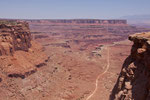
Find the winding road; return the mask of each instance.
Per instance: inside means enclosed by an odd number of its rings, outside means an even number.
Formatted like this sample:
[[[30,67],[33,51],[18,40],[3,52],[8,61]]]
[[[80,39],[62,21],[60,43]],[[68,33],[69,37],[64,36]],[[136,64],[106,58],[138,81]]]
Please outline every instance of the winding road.
[[[91,98],[96,92],[98,88],[99,78],[107,72],[110,66],[110,62],[109,53],[109,47],[107,47],[107,66],[104,72],[99,74],[97,78],[96,77],[95,87],[94,91],[86,98],[86,100],[90,100]]]

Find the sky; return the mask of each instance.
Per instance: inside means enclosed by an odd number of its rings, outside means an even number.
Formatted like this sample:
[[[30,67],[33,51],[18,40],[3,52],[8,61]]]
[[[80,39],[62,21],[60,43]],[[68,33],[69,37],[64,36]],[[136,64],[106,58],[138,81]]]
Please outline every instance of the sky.
[[[81,19],[87,18],[85,19],[112,19],[119,18],[123,16],[134,15],[150,15],[150,0],[0,0],[0,18],[6,18],[25,19]]]

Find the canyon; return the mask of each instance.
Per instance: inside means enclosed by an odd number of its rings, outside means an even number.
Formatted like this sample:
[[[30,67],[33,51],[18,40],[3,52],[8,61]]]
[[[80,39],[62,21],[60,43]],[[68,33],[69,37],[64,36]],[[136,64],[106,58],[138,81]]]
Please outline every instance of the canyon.
[[[108,99],[117,100],[124,100],[126,94],[127,99],[136,97],[131,95],[131,89],[126,89],[126,86],[123,84],[135,84],[133,80],[141,81],[140,80],[142,77],[145,81],[137,86],[139,88],[145,84],[149,84],[147,80],[149,75],[142,73],[140,78],[138,75],[135,79],[131,74],[132,79],[127,77],[130,68],[127,67],[128,61],[124,72],[124,68],[121,67],[127,57],[134,59],[134,63],[140,63],[138,59],[143,59],[140,61],[146,65],[143,66],[148,66],[148,62],[143,62],[148,60],[147,56],[148,52],[148,40],[144,40],[148,38],[148,34],[144,33],[144,35],[132,35],[130,34],[145,32],[149,32],[150,29],[146,28],[141,28],[134,26],[128,25],[126,20],[110,20],[88,19],[76,19],[42,20],[21,20],[0,20],[0,89],[0,99],[5,100],[74,100],[110,100]],[[139,100],[147,100],[143,98],[145,94],[147,99],[150,92],[143,92]],[[138,74],[141,70],[145,70],[140,67],[136,72]],[[134,41],[134,46],[128,39],[128,35],[130,40]],[[133,90],[133,94],[137,94],[141,92],[134,92]],[[150,89],[145,87],[143,91]],[[124,81],[120,81],[120,79],[125,78]],[[143,78],[144,74],[147,77]],[[131,49],[131,55],[129,54]],[[126,91],[124,94],[124,89]],[[147,69],[146,67],[143,68]]]

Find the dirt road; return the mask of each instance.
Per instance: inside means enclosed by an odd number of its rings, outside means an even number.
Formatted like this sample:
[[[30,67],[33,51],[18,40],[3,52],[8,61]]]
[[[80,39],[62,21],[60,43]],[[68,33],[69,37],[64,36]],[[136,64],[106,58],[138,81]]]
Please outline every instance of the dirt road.
[[[110,60],[109,55],[110,57],[109,52],[109,47],[107,47],[107,66],[104,72],[99,74],[97,78],[96,77],[95,87],[94,91],[85,99],[87,100],[91,100],[89,99],[93,100],[90,98],[93,97],[95,93],[96,93],[98,88],[99,78],[105,74],[108,70],[110,66]]]

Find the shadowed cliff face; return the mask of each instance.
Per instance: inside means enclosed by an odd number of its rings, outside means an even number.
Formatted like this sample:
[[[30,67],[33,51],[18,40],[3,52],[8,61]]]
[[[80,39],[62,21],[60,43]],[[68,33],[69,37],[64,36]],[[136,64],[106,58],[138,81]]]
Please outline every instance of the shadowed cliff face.
[[[128,57],[127,58],[124,63],[119,77],[117,82],[112,92],[112,94],[110,98],[110,100],[150,100],[150,64],[150,32],[146,32],[148,33],[139,33],[129,36],[129,40],[133,41],[134,43],[132,47],[130,56]]]
[[[28,50],[28,48],[32,47],[31,46],[31,34],[29,30],[28,24],[24,22],[16,22],[16,24],[14,25],[0,24],[0,55],[13,55],[13,52],[17,50],[29,51]]]

